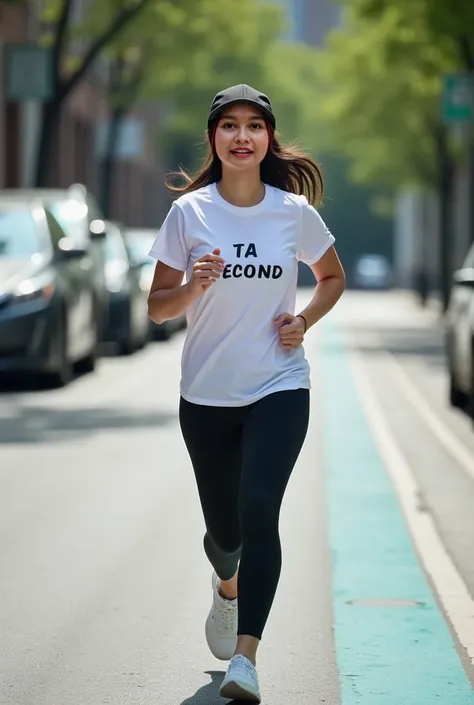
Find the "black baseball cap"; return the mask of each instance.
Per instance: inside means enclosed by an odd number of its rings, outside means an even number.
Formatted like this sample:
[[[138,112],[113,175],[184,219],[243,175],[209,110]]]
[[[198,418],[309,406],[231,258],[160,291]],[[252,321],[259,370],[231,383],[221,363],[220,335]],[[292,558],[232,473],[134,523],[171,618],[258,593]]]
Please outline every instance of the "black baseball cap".
[[[213,100],[210,109],[208,120],[208,129],[219,115],[225,106],[238,103],[247,103],[255,106],[259,108],[274,130],[276,128],[276,122],[271,103],[269,98],[263,93],[246,84],[240,84],[226,89],[218,93]]]

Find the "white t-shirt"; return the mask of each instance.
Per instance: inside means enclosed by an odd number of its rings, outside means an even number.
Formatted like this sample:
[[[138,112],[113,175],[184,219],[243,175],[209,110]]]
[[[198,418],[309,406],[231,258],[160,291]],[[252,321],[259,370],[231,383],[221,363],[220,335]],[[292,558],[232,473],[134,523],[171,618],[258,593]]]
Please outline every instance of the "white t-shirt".
[[[296,196],[266,184],[264,200],[252,207],[238,207],[229,203],[220,196],[214,183],[175,200],[150,250],[151,256],[171,267],[186,273],[186,280],[190,279],[195,261],[219,247],[225,263],[223,274],[187,311],[188,327],[181,360],[181,395],[188,401],[199,404],[217,406],[243,406],[254,402],[273,392],[310,387],[309,366],[302,346],[295,350],[287,350],[282,347],[274,320],[284,311],[294,315],[297,286],[298,259],[310,265],[318,261],[335,240],[318,213],[303,196]]]

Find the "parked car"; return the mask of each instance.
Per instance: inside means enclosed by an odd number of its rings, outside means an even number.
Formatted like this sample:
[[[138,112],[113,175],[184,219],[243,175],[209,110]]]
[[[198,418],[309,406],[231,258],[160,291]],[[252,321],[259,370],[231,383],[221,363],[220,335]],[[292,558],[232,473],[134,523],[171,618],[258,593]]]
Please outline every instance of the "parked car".
[[[74,363],[80,363],[84,371],[92,371],[95,365],[98,339],[100,331],[100,319],[97,304],[90,242],[79,244],[64,231],[54,216],[41,202],[28,204],[11,201],[3,195],[0,199],[0,370],[4,372],[34,372],[55,386],[64,386],[70,380]]]
[[[132,259],[141,269],[140,284],[142,289],[148,294],[152,284],[156,261],[151,257],[148,254],[156,236],[156,231],[151,229],[139,228],[128,228],[126,232],[126,243]],[[186,326],[186,318],[184,314],[182,316],[165,322],[161,324],[157,324],[149,319],[149,329],[151,338],[157,340],[168,340],[174,332],[184,329]]]
[[[139,349],[144,347],[148,339],[149,326],[148,322],[147,293],[141,286],[141,267],[133,261],[125,244],[123,226],[117,223],[106,221],[96,221],[92,227],[103,230],[105,234],[103,241],[105,264],[106,286],[109,293],[109,301],[108,312],[103,337],[105,342],[112,342],[118,345],[121,354],[130,354]]]
[[[381,290],[388,289],[391,285],[392,276],[390,263],[385,256],[378,254],[367,254],[360,257],[355,264],[353,277],[355,286],[361,289],[372,289]]]
[[[449,391],[451,405],[467,411],[474,421],[474,245],[472,245],[465,259],[461,268],[454,273],[447,315],[447,356],[450,382]]]
[[[94,284],[96,314],[100,319],[100,326],[103,330],[108,308],[108,293],[105,283],[105,262],[100,240],[104,237],[104,233],[97,229],[91,229],[92,223],[103,216],[93,195],[82,184],[75,184],[66,189],[6,189],[1,192],[5,198],[23,203],[29,203],[41,201],[52,214],[66,235],[72,239],[77,247],[87,249],[89,253],[88,265],[91,269],[91,274]]]

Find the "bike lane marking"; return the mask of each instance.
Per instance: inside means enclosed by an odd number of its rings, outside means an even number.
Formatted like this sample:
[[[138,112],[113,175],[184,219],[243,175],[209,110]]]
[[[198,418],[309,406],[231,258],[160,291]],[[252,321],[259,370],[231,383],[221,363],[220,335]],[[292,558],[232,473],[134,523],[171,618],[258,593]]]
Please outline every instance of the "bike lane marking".
[[[322,325],[322,362],[325,453],[334,612],[335,645],[340,676],[342,705],[474,705],[474,692],[438,602],[439,598],[463,646],[471,657],[474,653],[474,603],[440,539],[431,516],[420,510],[416,482],[390,431],[359,355],[345,348],[339,331],[328,322]],[[438,595],[433,594],[427,573],[435,585]]]

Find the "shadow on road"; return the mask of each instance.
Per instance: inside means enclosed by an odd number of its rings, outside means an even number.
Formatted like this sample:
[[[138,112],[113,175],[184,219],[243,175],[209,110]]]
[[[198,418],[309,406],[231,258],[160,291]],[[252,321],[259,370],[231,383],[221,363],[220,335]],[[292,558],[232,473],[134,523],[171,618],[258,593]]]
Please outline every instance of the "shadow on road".
[[[228,705],[245,705],[244,701],[223,699],[219,694],[220,685],[225,675],[225,671],[206,671],[205,673],[211,676],[211,682],[201,688],[192,696],[184,700],[180,705],[223,705],[224,701]]]
[[[177,415],[173,413],[154,411],[141,412],[135,408],[98,407],[86,408],[57,408],[22,405],[10,408],[10,416],[0,420],[0,444],[27,443],[37,443],[55,441],[71,440],[95,434],[105,430],[119,429],[124,430],[136,430],[140,428],[152,428],[168,425],[176,422]]]
[[[193,695],[182,702],[181,705],[222,705],[223,701],[219,694],[219,689],[225,674],[223,671],[206,671],[205,673],[211,677],[211,682],[202,687]]]
[[[41,375],[36,375],[32,373],[8,372],[8,373],[2,371],[0,374],[0,399],[2,394],[7,394],[12,392],[16,394],[33,392],[39,394],[41,393],[46,394],[51,392],[51,387]],[[75,372],[68,387],[70,388],[85,376]]]

